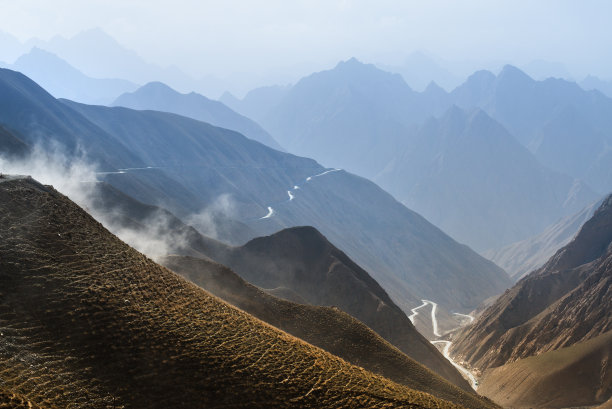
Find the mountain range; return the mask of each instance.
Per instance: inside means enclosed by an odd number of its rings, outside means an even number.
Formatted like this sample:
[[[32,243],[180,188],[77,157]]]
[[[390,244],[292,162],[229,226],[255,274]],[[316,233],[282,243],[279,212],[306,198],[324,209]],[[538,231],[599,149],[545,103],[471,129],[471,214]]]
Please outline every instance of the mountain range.
[[[252,139],[278,150],[282,150],[281,146],[263,129],[255,122],[233,111],[221,102],[208,99],[204,96],[196,93],[182,94],[159,82],[153,82],[145,85],[132,92],[122,94],[111,104],[115,106],[121,106],[138,110],[152,110],[173,113],[205,122],[220,127],[234,130]]]
[[[121,79],[104,79],[92,78],[79,71],[57,56],[34,46],[29,53],[21,55],[14,63],[5,67],[21,72],[38,83],[56,98],[65,98],[84,103],[100,105],[109,104],[122,94],[137,89],[138,85],[129,81]]]
[[[612,180],[610,174],[609,145],[612,126],[612,100],[597,91],[585,91],[575,83],[560,79],[550,78],[543,81],[535,81],[514,66],[506,66],[497,76],[487,71],[480,71],[469,77],[467,81],[452,92],[451,96],[454,103],[462,107],[480,107],[503,125],[517,140],[530,149],[541,163],[551,168],[583,180],[599,192],[604,193],[612,189]]]
[[[489,72],[476,73],[450,94],[432,83],[421,93],[412,90],[401,77],[352,59],[338,64],[334,69],[313,74],[303,79],[285,93],[275,106],[270,106],[267,113],[255,118],[290,152],[313,157],[328,166],[340,167],[374,180],[405,204],[422,214],[453,237],[480,251],[503,246],[534,235],[561,218],[576,212],[598,197],[590,187],[576,179],[585,175],[579,173],[567,175],[543,166],[541,159],[519,143],[528,144],[523,134],[516,136],[513,132],[524,132],[504,116],[492,105],[497,98],[503,106],[516,104],[496,88],[513,90],[511,83],[527,76],[509,65],[497,77]],[[593,172],[605,179],[605,162],[601,160]],[[553,88],[572,88],[563,81],[553,81]],[[576,86],[580,92],[573,96],[577,103],[588,96]],[[604,98],[593,103],[603,107],[609,102]],[[532,104],[546,104],[549,100],[537,99]],[[464,110],[465,114],[458,113],[455,105]],[[595,153],[589,150],[583,159]],[[475,109],[481,110],[479,115],[472,114]]]

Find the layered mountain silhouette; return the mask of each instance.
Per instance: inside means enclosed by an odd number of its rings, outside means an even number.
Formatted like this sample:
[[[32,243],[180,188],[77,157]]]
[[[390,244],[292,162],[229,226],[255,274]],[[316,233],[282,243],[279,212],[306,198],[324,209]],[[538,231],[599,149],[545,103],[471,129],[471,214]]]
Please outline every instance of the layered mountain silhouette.
[[[217,246],[201,250],[207,256],[229,266],[249,282],[280,297],[313,305],[334,306],[358,319],[400,350],[452,382],[463,387],[467,386],[462,378],[424,337],[417,332],[405,314],[370,275],[334,246],[313,227],[298,227],[281,231],[273,235],[254,239],[240,247],[221,249]]]
[[[21,72],[38,83],[56,98],[65,98],[84,103],[102,105],[109,104],[122,94],[137,89],[138,85],[129,81],[120,79],[100,79],[88,77],[54,54],[35,47],[30,52],[19,57],[9,68]]]
[[[427,370],[400,352],[363,324],[335,307],[319,307],[292,302],[275,297],[248,283],[227,267],[205,259],[180,256],[169,256],[162,259],[162,264],[217,296],[243,310],[272,325],[365,369],[384,376],[396,382],[467,407],[484,407],[490,403],[447,383],[437,375]]]
[[[610,356],[610,344],[600,340],[595,342],[596,338],[612,329],[612,263],[612,196],[608,196],[571,242],[560,250],[541,268],[531,273],[506,292],[471,326],[459,335],[454,349],[471,364],[483,370],[510,364],[507,374],[533,364],[533,369],[553,360],[553,357],[567,355],[559,365],[583,366],[589,370],[571,371],[564,369],[565,383],[582,385],[581,375],[593,370],[596,380],[589,393],[579,393],[571,388],[559,391],[552,365],[547,373],[536,369],[541,383],[544,375],[549,376],[548,385],[554,385],[560,396],[555,407],[563,407],[558,402],[572,402],[577,395],[581,397],[581,405],[592,405],[606,401],[612,394],[612,379],[609,375],[611,367],[609,359],[600,360],[591,353]],[[573,359],[582,353],[589,362],[576,363]],[[520,363],[526,358],[535,356],[539,359]],[[511,390],[512,394],[522,391],[515,383],[516,389]],[[562,348],[576,347],[570,351],[562,352]],[[598,342],[604,342],[604,349],[600,349]],[[589,347],[585,345],[588,340],[593,340]],[[549,351],[558,351],[556,355]]]
[[[454,90],[450,96],[453,103],[465,108],[480,107],[510,131],[523,145],[527,146],[542,163],[554,169],[584,180],[597,190],[603,193],[612,189],[610,150],[610,138],[612,127],[612,100],[597,91],[585,91],[575,83],[560,79],[550,78],[543,81],[535,81],[517,68],[507,65],[497,76],[488,71],[481,71],[470,76],[466,82]]]
[[[412,119],[418,114],[416,98],[418,94],[411,90],[399,74],[392,74],[379,70],[373,65],[363,64],[355,59],[338,63],[334,69],[313,74],[304,78],[293,86],[270,113],[258,121],[290,152],[315,158],[328,166],[340,167],[364,176],[372,175],[382,168],[401,145]]]
[[[593,90],[597,90],[601,92],[610,98],[612,98],[612,81],[606,81],[599,78],[595,76],[589,75],[582,80],[579,84],[582,88],[588,91]]]
[[[79,207],[50,187],[41,185],[31,179],[3,177],[0,181],[0,255],[0,343],[1,401],[13,406],[50,408],[73,406],[107,407],[111,406],[156,408],[279,407],[420,407],[427,408],[454,407],[451,403],[397,384],[366,371],[283,332],[224,302],[148,259],[119,240]]]
[[[434,300],[446,308],[469,311],[486,298],[499,293],[509,285],[509,279],[501,269],[452,239],[371,182],[343,171],[329,172],[314,161],[274,150],[234,132],[170,113],[91,106],[55,99],[23,75],[3,69],[0,73],[1,105],[0,121],[23,135],[26,143],[60,143],[76,153],[77,147],[85,150],[91,162],[99,162],[100,177],[136,199],[151,204],[161,204],[181,218],[197,215],[215,204],[220,197],[228,197],[231,204],[226,210],[229,218],[245,223],[258,235],[269,234],[286,227],[310,225],[315,227],[359,265],[368,270],[405,312],[418,305],[422,296]]]
[[[282,150],[280,146],[268,133],[257,124],[251,120],[233,111],[221,102],[211,100],[202,95],[196,93],[182,94],[159,82],[153,82],[145,85],[135,91],[121,95],[111,104],[139,110],[153,110],[173,113],[206,122],[216,126],[237,131],[250,138],[275,149]]]
[[[572,178],[545,168],[498,123],[481,110],[477,109],[469,113],[453,106],[441,118],[428,120],[415,135],[410,147],[396,157],[376,179],[382,187],[391,192],[410,208],[414,209],[452,236],[464,241],[480,251],[508,243],[537,234],[560,217],[573,214],[578,211],[587,203],[596,199],[596,195],[586,186]]]
[[[228,92],[224,93],[219,100],[234,110],[245,116],[256,120],[260,120],[268,114],[272,108],[276,106],[291,88],[290,86],[265,86],[251,90],[240,100]]]
[[[423,90],[432,82],[439,84],[448,90],[451,90],[461,83],[461,79],[442,66],[435,58],[422,51],[418,51],[410,54],[401,65],[395,66],[382,66],[383,69],[401,74],[406,83],[417,90]]]
[[[600,186],[608,174],[607,148],[597,128],[581,120],[584,109],[573,109],[589,96],[577,86],[560,80],[534,81],[517,69],[507,66],[498,77],[487,71],[478,72],[449,94],[433,82],[422,92],[415,92],[398,76],[352,59],[340,63],[333,69],[304,78],[289,90],[266,115],[257,119],[291,152],[312,157],[326,165],[341,167],[374,180],[409,207],[413,208],[457,239],[481,251],[499,247],[533,236],[561,218],[575,213],[598,196],[582,183],[572,179],[584,177]],[[544,89],[533,95],[528,102],[512,100],[512,93],[531,92],[532,85]],[[569,93],[565,104],[548,107],[554,98],[540,96],[547,94]],[[591,104],[591,110],[601,110],[609,101],[604,96]],[[533,152],[526,149],[538,138],[539,149]],[[462,119],[454,105],[465,110],[467,119]],[[558,110],[562,108],[579,112],[577,117]],[[534,118],[531,124],[520,127],[518,121]],[[519,113],[510,112],[514,105],[521,105]],[[487,115],[471,115],[477,108]],[[550,113],[543,116],[547,121],[540,120],[542,110]],[[573,148],[566,150],[567,140],[571,142]],[[522,166],[512,166],[516,160]],[[534,134],[527,139],[525,132]],[[577,165],[570,170],[570,162]]]

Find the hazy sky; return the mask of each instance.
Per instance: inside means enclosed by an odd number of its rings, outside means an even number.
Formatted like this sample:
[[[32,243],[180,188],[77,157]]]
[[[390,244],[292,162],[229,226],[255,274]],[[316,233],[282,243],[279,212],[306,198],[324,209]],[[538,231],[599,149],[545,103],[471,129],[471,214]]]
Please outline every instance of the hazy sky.
[[[450,61],[472,60],[509,62],[519,65],[537,59],[564,63],[577,77],[590,73],[610,78],[612,71],[612,0],[514,0],[510,1],[482,0],[378,0],[374,1],[342,0],[229,0],[210,1],[182,0],[163,1],[149,0],[0,0],[0,29],[24,41],[32,37],[48,39],[55,35],[69,37],[85,29],[100,27],[127,47],[135,50],[147,60],[165,66],[173,63],[193,75],[216,74],[233,71],[262,71],[297,65],[329,66],[339,60],[354,56],[368,62],[397,64],[414,50],[424,50]]]

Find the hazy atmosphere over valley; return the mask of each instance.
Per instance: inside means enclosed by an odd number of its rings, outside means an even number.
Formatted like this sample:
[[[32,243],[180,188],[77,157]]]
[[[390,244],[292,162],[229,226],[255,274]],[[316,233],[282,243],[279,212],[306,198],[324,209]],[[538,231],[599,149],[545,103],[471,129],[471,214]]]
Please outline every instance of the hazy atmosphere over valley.
[[[80,1],[0,0],[0,408],[597,408],[612,408],[612,50],[611,3],[604,1],[326,1]]]

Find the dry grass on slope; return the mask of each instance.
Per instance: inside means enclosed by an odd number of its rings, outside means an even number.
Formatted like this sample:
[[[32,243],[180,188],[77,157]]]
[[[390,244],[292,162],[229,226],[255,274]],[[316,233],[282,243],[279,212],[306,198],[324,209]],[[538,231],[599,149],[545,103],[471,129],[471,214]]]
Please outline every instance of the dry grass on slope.
[[[243,310],[272,325],[365,369],[386,377],[396,382],[470,408],[492,408],[497,407],[492,402],[475,394],[464,391],[407,356],[362,323],[337,308],[299,304],[275,297],[248,283],[227,267],[209,260],[182,256],[169,256],[159,260],[162,264],[198,285]]]
[[[187,408],[387,408],[396,407],[449,408],[458,406],[397,384],[359,368],[270,326],[224,302],[148,259],[119,240],[72,202],[52,189],[27,179],[0,182],[0,386],[42,408],[64,407]]]

